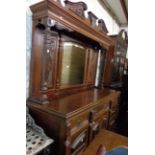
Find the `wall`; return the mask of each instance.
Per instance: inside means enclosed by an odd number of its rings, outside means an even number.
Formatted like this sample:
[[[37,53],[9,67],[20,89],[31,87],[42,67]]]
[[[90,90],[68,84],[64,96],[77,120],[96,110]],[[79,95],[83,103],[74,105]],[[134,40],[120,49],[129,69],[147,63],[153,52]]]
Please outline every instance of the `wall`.
[[[28,97],[29,91],[29,81],[30,67],[30,59],[31,53],[30,55],[31,51],[32,36],[32,16],[27,13],[26,14],[26,97]]]

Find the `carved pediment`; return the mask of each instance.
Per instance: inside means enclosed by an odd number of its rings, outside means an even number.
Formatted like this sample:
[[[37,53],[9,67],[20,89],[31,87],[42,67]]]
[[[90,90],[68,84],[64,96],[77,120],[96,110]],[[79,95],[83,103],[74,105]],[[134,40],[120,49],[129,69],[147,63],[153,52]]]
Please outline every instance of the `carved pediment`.
[[[108,31],[106,27],[105,23],[103,19],[99,19],[101,20],[98,20],[98,24],[99,30],[103,32],[108,33]]]
[[[88,13],[88,17],[90,21],[92,27],[96,27],[96,21],[98,18],[95,14],[90,11]]]
[[[64,3],[65,3],[65,7],[69,9],[79,16],[85,18],[85,16],[84,11],[87,10],[87,5],[83,2],[71,2],[67,0],[65,0]]]

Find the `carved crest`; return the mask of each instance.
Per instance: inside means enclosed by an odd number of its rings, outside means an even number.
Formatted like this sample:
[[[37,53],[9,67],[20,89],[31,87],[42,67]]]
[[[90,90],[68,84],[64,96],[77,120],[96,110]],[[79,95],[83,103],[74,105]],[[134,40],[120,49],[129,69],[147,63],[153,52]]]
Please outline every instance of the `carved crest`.
[[[98,17],[90,11],[88,13],[88,17],[92,27],[96,27],[96,19],[97,21]]]
[[[69,9],[79,16],[85,18],[85,16],[84,11],[87,10],[87,5],[83,2],[71,2],[67,0],[65,0],[64,3],[65,3],[65,7]]]
[[[103,32],[108,33],[108,31],[106,27],[105,23],[103,19],[99,19],[101,20],[98,20],[98,24],[99,30]]]

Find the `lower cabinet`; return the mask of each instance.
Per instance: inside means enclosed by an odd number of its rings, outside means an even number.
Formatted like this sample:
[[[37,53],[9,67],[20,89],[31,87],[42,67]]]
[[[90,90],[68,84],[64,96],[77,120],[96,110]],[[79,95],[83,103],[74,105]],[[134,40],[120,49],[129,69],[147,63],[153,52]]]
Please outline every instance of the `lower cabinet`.
[[[117,104],[116,100],[111,97],[113,96],[109,96],[109,97],[99,100],[93,104],[88,105],[77,109],[77,110],[69,112],[64,114],[65,113],[58,112],[48,108],[44,105],[40,105],[36,104],[30,102],[27,104],[30,110],[30,113],[35,120],[38,125],[42,127],[47,135],[53,139],[54,139],[53,148],[54,152],[50,153],[56,155],[80,155],[87,147],[99,132],[104,128],[110,128],[112,124],[111,124],[116,118],[116,112],[113,111],[117,110]],[[68,103],[70,104],[66,103],[66,107],[68,107],[72,108],[71,103],[72,102]],[[63,104],[63,108],[65,107]],[[55,106],[57,109],[56,105]]]

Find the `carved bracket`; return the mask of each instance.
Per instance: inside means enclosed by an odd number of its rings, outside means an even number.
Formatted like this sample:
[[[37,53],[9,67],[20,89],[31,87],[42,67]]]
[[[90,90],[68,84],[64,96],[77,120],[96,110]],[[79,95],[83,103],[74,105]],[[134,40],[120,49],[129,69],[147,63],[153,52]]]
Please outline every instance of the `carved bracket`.
[[[74,3],[76,2],[71,2],[67,0],[65,0],[64,3],[65,3],[65,7],[72,11],[79,16],[83,18],[85,18],[85,16],[84,11],[87,10],[87,5],[83,2],[78,2]]]
[[[36,26],[38,28],[44,30],[48,27],[52,27],[55,26],[56,22],[56,21],[48,17],[49,18],[43,18],[39,20],[38,21],[38,22]]]

